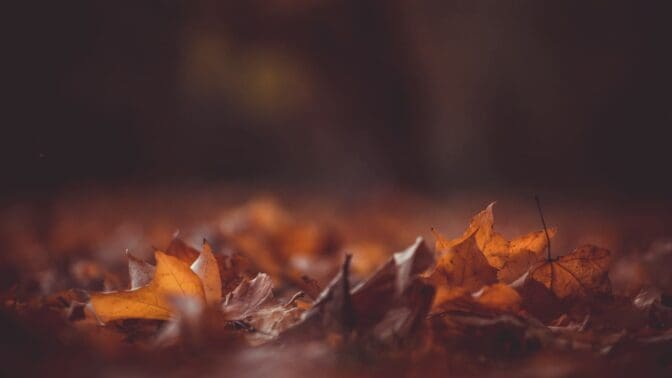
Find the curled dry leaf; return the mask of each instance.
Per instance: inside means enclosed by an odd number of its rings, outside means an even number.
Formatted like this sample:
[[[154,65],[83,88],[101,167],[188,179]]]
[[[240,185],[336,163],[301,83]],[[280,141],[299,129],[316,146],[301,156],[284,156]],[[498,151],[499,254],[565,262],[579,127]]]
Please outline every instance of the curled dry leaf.
[[[232,292],[228,294],[222,308],[224,316],[229,322],[241,322],[246,325],[248,331],[253,331],[247,339],[253,344],[259,344],[277,337],[280,333],[299,321],[303,310],[295,305],[294,300],[301,295],[295,295],[289,303],[284,304],[274,300],[272,290],[273,286],[271,278],[267,274],[259,273],[253,280],[246,279]]]
[[[350,264],[352,256],[347,254],[339,272],[318,296],[312,307],[303,314],[301,324],[296,328],[316,330],[327,332],[347,333],[353,329],[356,321],[356,316],[352,307],[352,300],[350,292],[349,273]]]
[[[608,270],[611,259],[610,251],[591,245],[585,245],[576,249],[571,253],[556,259],[546,260],[531,268],[527,279],[540,283],[548,289],[559,299],[574,298],[583,298],[610,292],[610,285],[608,275]]]
[[[220,303],[222,299],[222,282],[217,260],[212,252],[212,248],[208,242],[204,240],[203,243],[202,251],[197,259],[191,264],[191,269],[202,281],[205,294],[206,303],[209,305],[216,305]]]
[[[416,242],[405,250],[396,253],[369,278],[352,289],[352,297],[354,309],[357,315],[359,324],[366,327],[379,321],[389,312],[392,307],[399,305],[403,306],[404,298],[410,292],[409,288],[414,285],[415,279],[435,262],[433,256],[422,238],[417,238]],[[434,294],[432,289],[431,297]],[[417,290],[420,290],[418,284]]]
[[[215,256],[217,260],[221,279],[222,295],[228,294],[232,291],[246,278],[251,278],[255,276],[257,272],[248,258],[241,254],[236,252],[233,252],[229,254],[218,254]]]
[[[400,339],[408,335],[425,317],[429,311],[434,294],[434,287],[418,276],[433,264],[433,256],[420,237],[413,245],[404,251],[396,253],[369,278],[351,290],[348,279],[350,260],[348,255],[339,273],[319,296],[312,308],[305,313],[302,322],[289,333],[298,334],[324,333],[341,338],[346,338],[354,334],[360,337],[370,337],[379,342],[387,342]]]
[[[134,318],[145,319],[169,319],[171,315],[170,297],[189,296],[204,300],[204,290],[200,279],[189,267],[186,263],[173,256],[158,251],[154,253],[157,263],[156,269],[153,279],[145,286],[135,290],[107,293],[95,293],[91,295],[90,303],[99,319],[104,322],[120,319]]]
[[[222,309],[225,315],[231,320],[242,320],[254,313],[266,303],[273,298],[272,288],[273,284],[271,279],[267,274],[259,273],[253,280],[245,280],[232,292],[228,294],[223,304]]]

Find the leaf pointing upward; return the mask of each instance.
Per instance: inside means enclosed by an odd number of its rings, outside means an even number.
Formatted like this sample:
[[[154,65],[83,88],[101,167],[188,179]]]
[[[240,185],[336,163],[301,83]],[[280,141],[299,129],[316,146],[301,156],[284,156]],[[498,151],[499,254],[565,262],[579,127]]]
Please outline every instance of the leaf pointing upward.
[[[222,291],[221,278],[217,261],[208,242],[204,240],[203,243],[202,251],[197,259],[193,263],[191,266],[191,270],[200,278],[203,284],[206,302],[209,305],[219,304],[222,299]]]
[[[476,231],[466,238],[455,243],[451,242],[446,242],[441,236],[437,234],[437,252],[439,255],[435,268],[429,277],[439,286],[444,285],[449,288],[461,288],[470,291],[474,291],[478,290],[483,286],[497,282],[497,272],[488,262],[486,258],[477,245]]]
[[[468,227],[461,237],[451,240],[437,238],[437,250],[447,250],[464,242],[473,235],[476,244],[487,260],[488,264],[498,270],[497,275],[500,280],[507,283],[512,282],[525,273],[530,267],[544,258],[543,252],[548,244],[544,230],[532,232],[518,237],[509,241],[501,234],[494,230],[494,201],[472,218]],[[556,233],[556,228],[549,228],[548,233],[551,239]]]

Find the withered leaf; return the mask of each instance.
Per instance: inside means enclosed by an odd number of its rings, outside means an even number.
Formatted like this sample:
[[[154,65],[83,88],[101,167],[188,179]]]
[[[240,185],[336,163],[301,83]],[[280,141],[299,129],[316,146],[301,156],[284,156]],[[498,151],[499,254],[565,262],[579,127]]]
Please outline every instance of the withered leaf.
[[[352,301],[360,325],[365,327],[381,320],[391,308],[405,295],[407,290],[418,276],[429,268],[434,262],[434,257],[422,238],[418,238],[415,243],[405,250],[396,253],[369,278],[352,289]]]
[[[314,279],[304,274],[301,278],[301,283],[300,288],[311,298],[316,299],[319,295],[322,290],[318,282]]]
[[[222,282],[217,260],[212,252],[212,248],[208,242],[204,240],[203,242],[202,251],[197,259],[191,264],[191,269],[202,281],[205,294],[206,303],[209,305],[219,304],[222,299]]]
[[[283,304],[273,299],[272,281],[268,275],[259,273],[253,280],[246,279],[232,292],[228,294],[222,308],[225,318],[230,321],[239,321],[246,325],[248,331],[253,331],[248,336],[248,341],[253,344],[259,344],[275,338],[283,331],[300,320],[303,309],[297,307],[293,301],[301,295],[295,295],[290,302]]]
[[[447,242],[438,234],[436,244],[439,257],[434,270],[429,277],[437,286],[443,285],[449,288],[460,288],[469,291],[475,291],[486,285],[497,282],[497,270],[491,266],[486,258],[477,245],[477,230],[464,239],[454,242]]]
[[[221,279],[222,295],[228,294],[232,291],[242,282],[244,278],[251,278],[255,276],[257,272],[248,258],[237,252],[233,252],[229,254],[218,254],[215,256],[218,263]]]
[[[516,290],[505,284],[498,283],[493,285],[484,287],[477,292],[472,294],[472,296],[477,304],[481,307],[489,310],[493,310],[505,312],[517,312],[520,308],[522,301],[522,299]]]
[[[227,295],[222,306],[222,310],[227,317],[232,320],[242,320],[254,313],[263,305],[273,298],[272,287],[273,289],[273,283],[271,279],[267,274],[260,273],[253,279],[244,279],[235,290]]]
[[[169,319],[171,315],[170,297],[188,296],[203,300],[204,296],[203,286],[200,279],[189,267],[186,263],[173,256],[172,257],[158,250],[155,254],[157,265],[153,279],[145,286],[141,288],[127,291],[106,293],[95,293],[91,295],[90,303],[99,319],[104,322],[119,319],[135,318],[144,319]]]
[[[143,260],[139,259],[127,251],[129,278],[130,276],[130,283],[131,289],[137,289],[141,287],[146,286],[152,279],[155,273],[156,268],[152,265]]]
[[[413,245],[404,251],[396,253],[369,278],[350,290],[348,277],[350,257],[347,257],[341,271],[319,296],[312,308],[305,313],[301,324],[293,329],[293,334],[308,334],[306,328],[343,339],[353,335],[371,338],[379,342],[397,341],[408,335],[424,318],[429,311],[434,294],[433,286],[423,281],[419,274],[425,271],[434,262],[433,255],[419,237]]]
[[[200,255],[199,251],[185,243],[181,238],[175,237],[168,246],[165,251],[166,254],[176,257],[181,260],[191,265]]]
[[[527,279],[536,281],[547,287],[558,299],[588,297],[598,294],[610,292],[610,286],[608,276],[608,269],[611,258],[610,252],[605,249],[590,245],[584,245],[570,253],[557,259],[547,260],[530,269]]]
[[[533,338],[537,327],[544,329],[523,318],[508,314],[483,314],[460,311],[447,311],[430,316],[429,322],[433,332],[434,343],[438,346],[447,346],[453,350],[458,350],[473,353],[491,358],[497,358],[518,356],[526,352],[530,345],[537,345],[537,342],[529,343],[527,338]]]
[[[522,299],[519,293],[513,288],[505,284],[497,283],[496,284],[485,286],[472,294],[463,289],[451,289],[443,287],[439,287],[432,307],[432,313],[436,314],[441,312],[458,310],[463,311],[474,311],[492,313],[515,313],[519,311],[522,303]]]
[[[509,241],[500,234],[494,231],[494,215],[493,210],[495,201],[473,217],[467,229],[462,237],[449,241],[442,241],[443,248],[447,249],[463,241],[474,234],[477,245],[484,255],[490,265],[498,270],[498,279],[506,283],[512,282],[523,274],[535,263],[543,259],[547,241],[544,230],[532,232]],[[548,233],[551,238],[556,234],[556,228],[549,228]]]
[[[352,307],[352,300],[350,292],[349,273],[350,264],[352,256],[347,254],[339,272],[325,288],[316,299],[312,307],[303,314],[302,319],[302,327],[308,328],[313,327],[317,327],[324,331],[333,331],[341,333],[346,333],[353,329],[356,321],[356,316]]]

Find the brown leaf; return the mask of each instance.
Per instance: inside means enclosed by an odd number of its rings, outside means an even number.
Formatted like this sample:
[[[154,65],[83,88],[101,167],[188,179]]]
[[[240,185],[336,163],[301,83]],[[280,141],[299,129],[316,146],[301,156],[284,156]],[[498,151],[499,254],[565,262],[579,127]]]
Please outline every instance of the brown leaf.
[[[523,318],[507,314],[482,314],[457,311],[446,311],[433,316],[428,320],[433,331],[434,342],[437,347],[448,346],[451,350],[472,353],[491,359],[520,356],[529,350],[531,346],[539,343],[530,343],[528,339],[533,333],[529,331],[538,327]]]
[[[191,265],[198,257],[200,254],[200,252],[194,248],[188,245],[179,237],[175,237],[168,246],[165,251],[166,254],[176,257],[181,260]]]
[[[516,290],[505,284],[498,283],[493,285],[484,287],[477,292],[472,294],[472,296],[477,304],[481,307],[490,310],[506,312],[517,312],[520,308],[522,301],[522,299]]]
[[[498,283],[482,287],[478,292],[470,293],[463,289],[451,289],[443,287],[439,287],[432,306],[432,313],[436,314],[441,312],[458,310],[467,312],[471,311],[491,313],[515,313],[519,311],[522,303],[522,298],[516,290],[505,284]]]
[[[301,282],[300,289],[307,294],[310,298],[315,299],[317,298],[322,290],[318,282],[314,279],[304,274],[301,278]]]
[[[232,291],[246,278],[251,278],[255,276],[257,272],[248,258],[239,253],[234,252],[229,255],[223,254],[214,255],[218,263],[221,279],[222,295],[228,294]]]
[[[132,290],[140,288],[149,284],[154,276],[156,268],[152,265],[143,260],[139,259],[133,255],[129,252],[126,253],[128,260],[128,268],[130,280],[130,285]]]
[[[215,305],[220,303],[222,299],[222,283],[219,270],[218,263],[212,252],[212,248],[208,242],[204,240],[203,243],[202,251],[197,259],[191,264],[191,269],[202,281],[205,294],[206,303],[209,305]]]
[[[569,254],[559,258],[545,261],[530,269],[528,279],[539,282],[547,288],[559,299],[572,298],[583,298],[610,292],[610,286],[608,276],[608,269],[611,259],[610,252],[605,249],[590,245],[583,245]]]
[[[190,296],[204,301],[204,290],[200,279],[189,267],[185,262],[157,250],[155,254],[157,265],[154,277],[148,285],[138,289],[120,292],[104,293],[92,293],[90,302],[95,312],[101,321],[106,322],[111,320],[132,318],[149,319],[169,319],[172,313],[169,298],[175,296]]]
[[[415,243],[405,250],[396,253],[369,278],[352,289],[353,306],[357,315],[359,325],[364,328],[381,320],[391,308],[405,295],[407,290],[418,276],[429,268],[434,262],[433,255],[424,242],[422,238],[418,238]]]
[[[496,269],[492,267],[477,245],[476,230],[468,238],[454,242],[449,242],[437,235],[437,252],[439,255],[435,270],[430,274],[430,279],[438,286],[444,285],[449,288],[461,288],[471,292],[478,290],[485,285],[491,284],[497,282],[497,273]]]
[[[478,247],[486,258],[489,264],[498,270],[498,279],[506,283],[512,282],[523,274],[535,263],[543,259],[547,243],[546,235],[543,230],[532,232],[509,241],[500,234],[494,231],[494,215],[493,210],[495,201],[473,217],[467,229],[462,237],[449,241],[441,239],[442,249],[446,250],[462,242],[473,234]],[[556,233],[556,228],[549,228],[548,233],[551,239]],[[439,241],[437,237],[437,249],[439,249]]]
[[[350,257],[347,257],[341,271],[320,295],[311,309],[307,311],[301,324],[293,329],[289,334],[304,336],[316,333],[326,333],[333,340],[342,340],[354,335],[371,338],[379,342],[397,341],[406,336],[420,324],[428,312],[434,295],[434,288],[419,277],[433,262],[433,256],[420,237],[414,244],[404,251],[396,253],[369,278],[350,291],[348,277]]]
[[[246,279],[232,292],[227,296],[222,309],[225,317],[230,321],[239,321],[246,325],[247,329],[252,332],[247,340],[254,345],[274,339],[283,331],[299,321],[303,310],[295,305],[294,300],[300,295],[295,295],[289,303],[283,304],[274,300],[272,292],[272,281],[268,275],[261,273],[251,280]]]
[[[352,307],[352,300],[350,292],[349,273],[349,269],[352,256],[347,254],[339,272],[319,295],[310,309],[303,314],[302,327],[307,328],[316,327],[325,331],[332,331],[340,333],[347,333],[353,329],[356,321],[356,316]]]
[[[259,309],[263,305],[273,298],[272,290],[273,286],[272,280],[267,274],[259,273],[253,280],[245,279],[235,290],[227,295],[222,306],[222,310],[229,320],[242,320],[249,316]]]

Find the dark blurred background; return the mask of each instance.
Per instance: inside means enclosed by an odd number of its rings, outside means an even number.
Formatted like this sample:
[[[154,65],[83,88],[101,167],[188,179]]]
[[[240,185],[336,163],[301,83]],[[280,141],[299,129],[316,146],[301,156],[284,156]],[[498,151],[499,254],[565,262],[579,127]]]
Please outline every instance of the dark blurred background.
[[[10,7],[4,59],[6,94],[2,157],[4,198],[50,192],[82,183],[123,186],[131,183],[230,182],[335,188],[354,190],[383,185],[430,193],[487,188],[605,193],[643,198],[666,198],[672,187],[669,170],[672,72],[670,2],[574,1],[430,1],[376,0],[120,1],[23,2]]]

